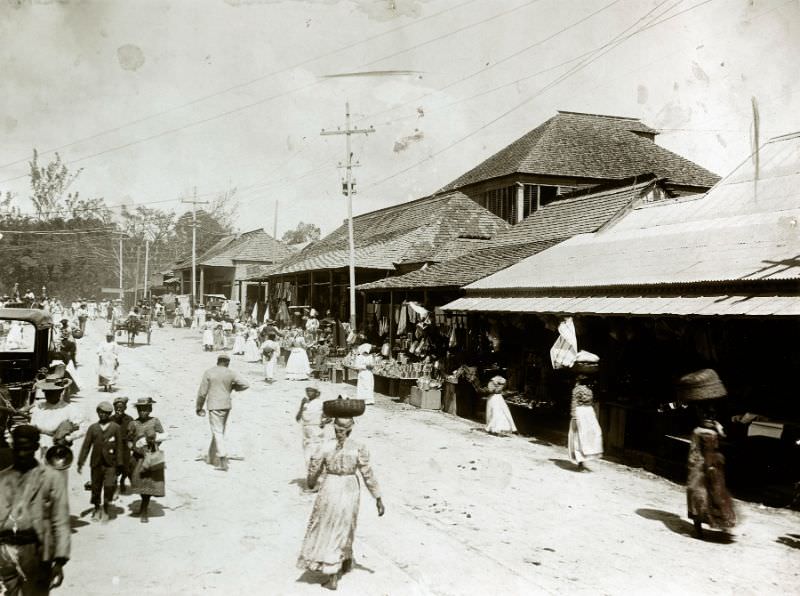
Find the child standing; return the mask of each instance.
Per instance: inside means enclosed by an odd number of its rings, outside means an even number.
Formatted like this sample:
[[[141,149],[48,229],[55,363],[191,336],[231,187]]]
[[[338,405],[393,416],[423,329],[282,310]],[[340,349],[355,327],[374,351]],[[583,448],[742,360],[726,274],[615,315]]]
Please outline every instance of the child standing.
[[[123,465],[121,446],[123,439],[119,425],[110,420],[114,409],[110,403],[103,401],[97,407],[98,421],[90,426],[84,439],[78,460],[78,473],[81,474],[83,466],[91,450],[91,502],[94,506],[92,520],[108,521],[108,509],[115,493],[117,469]],[[101,491],[103,495],[103,507],[101,512],[100,505]]]

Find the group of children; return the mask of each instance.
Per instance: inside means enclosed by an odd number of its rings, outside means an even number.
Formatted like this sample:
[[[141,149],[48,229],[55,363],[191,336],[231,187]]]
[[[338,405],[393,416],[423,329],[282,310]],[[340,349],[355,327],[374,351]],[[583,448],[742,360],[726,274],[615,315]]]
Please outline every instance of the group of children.
[[[130,480],[132,493],[141,495],[140,521],[147,524],[149,503],[152,496],[163,497],[165,493],[164,458],[159,446],[167,437],[159,420],[151,416],[154,399],[147,397],[134,402],[139,417],[135,419],[126,413],[128,397],[116,397],[112,404],[106,401],[101,402],[96,409],[98,420],[88,428],[79,455],[77,465],[78,474],[82,474],[84,464],[89,460],[91,478],[87,485],[91,492],[91,502],[94,507],[91,519],[105,522],[109,520],[109,508],[117,493],[117,483],[119,478],[119,493],[125,494],[125,478]]]

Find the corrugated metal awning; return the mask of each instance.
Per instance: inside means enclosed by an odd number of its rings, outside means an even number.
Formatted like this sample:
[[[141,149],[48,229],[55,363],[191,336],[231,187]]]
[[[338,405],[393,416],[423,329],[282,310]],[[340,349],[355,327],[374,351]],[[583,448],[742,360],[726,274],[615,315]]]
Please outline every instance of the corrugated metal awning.
[[[443,310],[454,311],[572,314],[634,315],[764,316],[800,316],[800,296],[740,296],[698,296],[660,297],[656,296],[622,297],[468,297],[460,298],[444,306]]]

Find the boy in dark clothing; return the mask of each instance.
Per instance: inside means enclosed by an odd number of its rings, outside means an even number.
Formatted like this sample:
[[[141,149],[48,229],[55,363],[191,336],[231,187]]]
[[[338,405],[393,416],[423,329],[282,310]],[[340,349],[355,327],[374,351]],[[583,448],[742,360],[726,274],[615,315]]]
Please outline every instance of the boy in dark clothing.
[[[122,442],[123,438],[120,426],[111,420],[113,409],[111,404],[104,401],[97,406],[98,422],[91,425],[85,436],[78,460],[78,474],[82,473],[82,469],[91,449],[91,502],[95,507],[91,518],[95,520],[108,521],[108,509],[115,492],[117,471],[123,464]],[[103,510],[100,509],[100,502],[101,492],[103,492]]]

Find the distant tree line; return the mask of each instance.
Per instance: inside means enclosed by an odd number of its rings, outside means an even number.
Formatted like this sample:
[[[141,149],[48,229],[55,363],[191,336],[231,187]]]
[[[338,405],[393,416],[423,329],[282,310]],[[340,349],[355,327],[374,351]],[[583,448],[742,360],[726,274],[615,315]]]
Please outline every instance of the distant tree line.
[[[119,287],[119,257],[123,259],[123,286],[127,288],[143,284],[144,274],[145,242],[149,239],[149,273],[167,270],[178,260],[190,255],[192,240],[192,212],[178,213],[140,205],[133,207],[109,207],[103,198],[85,198],[74,188],[82,169],[71,172],[58,154],[47,164],[42,164],[35,149],[30,164],[30,201],[34,213],[27,213],[20,209],[17,196],[7,192],[0,199],[0,294],[9,294],[17,282],[22,293],[30,289],[38,295],[45,286],[49,295],[68,300],[100,296],[100,287]],[[235,188],[217,196],[205,209],[197,211],[197,249],[200,254],[234,229]],[[120,255],[119,236],[123,234],[123,249]]]

